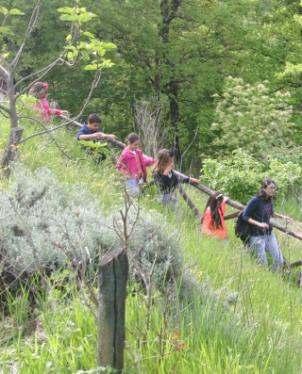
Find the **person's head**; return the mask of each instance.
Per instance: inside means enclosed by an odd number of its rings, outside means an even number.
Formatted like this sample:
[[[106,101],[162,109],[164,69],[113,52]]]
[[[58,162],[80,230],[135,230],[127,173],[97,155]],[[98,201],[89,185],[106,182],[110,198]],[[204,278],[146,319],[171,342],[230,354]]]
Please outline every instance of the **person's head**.
[[[214,228],[218,228],[222,227],[221,217],[219,212],[218,210],[222,203],[224,198],[223,194],[216,192],[210,196],[207,203],[207,207],[211,208],[210,209],[212,220],[212,224]]]
[[[88,115],[87,124],[90,129],[94,131],[99,131],[101,124],[101,119],[97,114],[93,113]]]
[[[48,83],[46,82],[36,82],[30,87],[29,92],[29,93],[39,99],[41,99],[47,97],[48,93]]]
[[[262,182],[260,191],[259,192],[259,196],[261,196],[265,198],[272,198],[276,195],[277,189],[277,185],[273,180],[269,178],[265,178]]]
[[[167,168],[167,167],[171,166],[171,168],[173,168],[174,162],[174,156],[173,151],[171,151],[167,149],[162,149],[158,152],[157,159],[156,170],[160,173],[162,174]]]
[[[140,140],[139,136],[135,133],[131,133],[127,136],[126,141],[129,149],[134,150],[138,148],[139,146]]]

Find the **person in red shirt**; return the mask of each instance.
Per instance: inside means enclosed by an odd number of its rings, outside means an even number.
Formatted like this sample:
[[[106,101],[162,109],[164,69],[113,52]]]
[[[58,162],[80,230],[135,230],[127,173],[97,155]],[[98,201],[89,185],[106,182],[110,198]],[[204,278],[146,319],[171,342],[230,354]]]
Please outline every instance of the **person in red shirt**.
[[[29,93],[37,98],[38,100],[34,107],[40,115],[45,122],[50,122],[51,118],[54,116],[62,117],[63,116],[68,116],[68,111],[60,110],[61,109],[51,108],[51,107],[47,98],[48,94],[48,83],[46,82],[35,82],[31,87],[29,91]]]
[[[238,214],[237,212],[229,215],[225,217],[226,208],[226,204],[228,200],[228,197],[224,197],[222,193],[214,193],[208,200],[203,216],[201,220],[201,229],[202,233],[219,238],[219,239],[223,240],[228,238],[227,228],[224,220],[236,217]]]

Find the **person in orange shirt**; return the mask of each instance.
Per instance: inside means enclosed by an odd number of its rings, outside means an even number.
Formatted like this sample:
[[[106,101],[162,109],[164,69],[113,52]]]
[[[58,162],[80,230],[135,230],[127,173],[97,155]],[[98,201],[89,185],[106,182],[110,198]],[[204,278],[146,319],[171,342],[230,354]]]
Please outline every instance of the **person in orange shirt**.
[[[208,200],[203,216],[201,219],[201,229],[202,233],[219,238],[219,239],[223,240],[228,238],[227,228],[224,220],[236,217],[238,214],[237,212],[229,215],[225,217],[226,205],[227,200],[228,202],[228,197],[224,197],[222,193],[214,193]]]

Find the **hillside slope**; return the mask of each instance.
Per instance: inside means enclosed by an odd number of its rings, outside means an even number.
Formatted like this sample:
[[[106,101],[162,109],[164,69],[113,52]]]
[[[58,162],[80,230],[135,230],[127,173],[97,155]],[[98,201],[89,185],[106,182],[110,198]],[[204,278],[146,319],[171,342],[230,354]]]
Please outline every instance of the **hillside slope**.
[[[302,293],[291,281],[285,279],[258,266],[233,235],[232,223],[230,223],[230,241],[220,242],[200,235],[198,223],[182,202],[176,212],[165,212],[158,202],[155,191],[149,190],[139,202],[150,211],[159,211],[166,216],[167,224],[180,234],[180,242],[187,265],[196,278],[213,289],[219,302],[197,300],[190,308],[178,308],[173,319],[168,318],[169,300],[164,300],[156,290],[151,306],[142,294],[130,293],[127,303],[127,325],[126,372],[132,373],[272,373],[300,373],[302,368],[301,354],[302,348]],[[35,312],[37,325],[25,333],[21,327],[30,320],[26,308],[28,297],[25,292],[10,301],[8,315],[2,317],[0,337],[0,368],[7,372],[13,368],[19,368],[21,373],[68,373],[95,368],[96,334],[97,330],[92,311],[85,299],[85,292],[80,292],[71,282],[67,289],[51,288],[49,294],[42,299]],[[41,166],[50,168],[62,183],[70,185],[78,184],[92,193],[96,202],[109,214],[119,206],[123,199],[120,179],[109,160],[97,166],[75,141],[72,132],[60,130],[51,137],[47,135],[33,138],[20,147],[20,159],[25,165],[33,170]],[[301,243],[280,235],[281,244],[287,258],[293,260],[301,257]],[[1,118],[0,148],[3,147],[7,130],[7,122]],[[195,201],[202,211],[205,200],[188,187]],[[25,137],[34,132],[34,126],[24,122]],[[54,284],[61,274],[54,274]],[[6,188],[7,182],[1,181],[2,187]],[[174,235],[171,231],[166,235]]]

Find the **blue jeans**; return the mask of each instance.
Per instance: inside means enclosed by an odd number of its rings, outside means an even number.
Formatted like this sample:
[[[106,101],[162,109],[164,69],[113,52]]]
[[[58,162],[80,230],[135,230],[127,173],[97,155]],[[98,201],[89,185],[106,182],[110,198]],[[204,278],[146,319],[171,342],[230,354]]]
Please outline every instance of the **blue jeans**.
[[[257,258],[258,263],[267,266],[268,262],[266,252],[269,252],[273,260],[272,270],[275,270],[279,268],[283,265],[284,261],[283,257],[276,238],[274,234],[272,233],[268,235],[258,236],[250,236],[248,245],[255,254]]]
[[[161,197],[161,201],[164,206],[170,206],[175,207],[177,203],[177,200],[175,196],[174,197],[172,193],[163,193]]]
[[[135,197],[139,195],[140,193],[139,181],[136,178],[126,179],[126,190],[129,195],[133,197]]]

